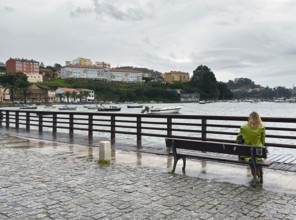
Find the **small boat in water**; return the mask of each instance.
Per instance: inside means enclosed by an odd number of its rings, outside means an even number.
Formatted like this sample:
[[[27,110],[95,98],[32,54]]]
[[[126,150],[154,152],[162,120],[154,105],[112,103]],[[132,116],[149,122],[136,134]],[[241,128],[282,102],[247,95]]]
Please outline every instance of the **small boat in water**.
[[[127,108],[142,108],[144,106],[142,105],[127,105]]]
[[[76,110],[77,107],[65,106],[57,108],[60,110]]]
[[[20,107],[20,109],[24,110],[27,109],[25,110],[30,110],[37,109],[37,106],[22,106],[24,107]]]
[[[115,111],[119,111],[122,109],[119,107],[115,106],[111,106],[107,107],[102,105],[101,106],[97,106],[98,111],[113,111],[111,112]]]
[[[145,109],[142,110],[142,113],[148,112],[146,113],[151,114],[175,114],[180,112],[180,110],[184,107],[182,106],[174,106],[170,107],[156,108],[151,107],[151,108],[147,106],[146,105]]]

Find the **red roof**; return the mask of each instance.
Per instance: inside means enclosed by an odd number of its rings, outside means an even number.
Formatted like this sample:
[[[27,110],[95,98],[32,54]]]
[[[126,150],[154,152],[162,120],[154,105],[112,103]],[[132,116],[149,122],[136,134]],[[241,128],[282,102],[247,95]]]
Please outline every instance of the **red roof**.
[[[75,91],[75,92],[79,93],[79,91],[75,89],[71,88],[59,88],[66,92],[71,92],[71,93]]]
[[[130,69],[119,69],[113,68],[115,69],[110,69],[111,72],[135,72],[140,73],[141,71],[134,70]]]

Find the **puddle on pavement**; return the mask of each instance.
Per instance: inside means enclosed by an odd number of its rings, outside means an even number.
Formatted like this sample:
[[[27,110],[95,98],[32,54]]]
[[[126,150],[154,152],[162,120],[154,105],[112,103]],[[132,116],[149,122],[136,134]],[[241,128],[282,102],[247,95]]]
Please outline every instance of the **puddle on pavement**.
[[[213,181],[222,182],[226,182],[251,187],[252,176],[250,170],[247,166],[238,166],[204,161],[200,161],[187,159],[186,168],[186,172],[182,173],[182,160],[178,161],[175,175],[184,175],[192,177],[196,177]],[[17,147],[29,149],[35,151],[46,153],[58,153],[75,155],[78,158],[82,158],[95,161],[99,160],[99,147],[92,147],[79,145],[32,139],[27,139],[17,138],[19,142],[9,145]],[[111,153],[112,163],[118,163],[136,167],[147,167],[156,168],[162,172],[171,172],[173,165],[173,156],[158,155],[146,153],[118,150],[112,149]],[[296,174],[292,172],[264,169],[264,182],[262,186],[257,186],[256,190],[266,190],[278,192],[296,193],[295,186]],[[22,146],[20,139],[24,141]]]

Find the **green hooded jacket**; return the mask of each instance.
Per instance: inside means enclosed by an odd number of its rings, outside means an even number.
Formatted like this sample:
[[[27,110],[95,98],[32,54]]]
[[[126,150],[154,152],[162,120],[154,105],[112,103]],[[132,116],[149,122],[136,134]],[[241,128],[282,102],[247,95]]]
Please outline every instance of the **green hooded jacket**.
[[[237,143],[243,138],[244,138],[244,143],[245,145],[260,146],[264,146],[265,142],[265,128],[264,126],[260,126],[256,128],[253,128],[248,124],[244,125],[243,124],[240,128],[240,131],[236,139]],[[246,161],[250,161],[251,158],[250,157],[242,156],[240,157]],[[256,158],[257,160],[261,160],[261,158]]]

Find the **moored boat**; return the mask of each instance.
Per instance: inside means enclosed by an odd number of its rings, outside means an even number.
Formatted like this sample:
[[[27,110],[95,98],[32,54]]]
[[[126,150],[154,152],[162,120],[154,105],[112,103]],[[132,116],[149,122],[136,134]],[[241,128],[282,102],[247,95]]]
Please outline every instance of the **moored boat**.
[[[144,106],[142,105],[127,105],[127,108],[142,108]]]
[[[28,110],[37,109],[37,106],[24,106],[22,107],[19,108],[23,110],[27,109]]]
[[[119,111],[122,109],[119,107],[115,106],[111,106],[107,107],[102,105],[101,106],[97,106],[98,111],[113,111],[111,112],[115,111]]]
[[[77,107],[64,106],[62,107],[57,108],[60,110],[76,110]]]
[[[151,108],[147,106],[146,105],[145,109],[142,110],[142,113],[145,113],[147,111],[148,114],[175,114],[180,112],[180,110],[184,107],[182,106],[175,106],[169,107],[157,108],[151,107]]]

